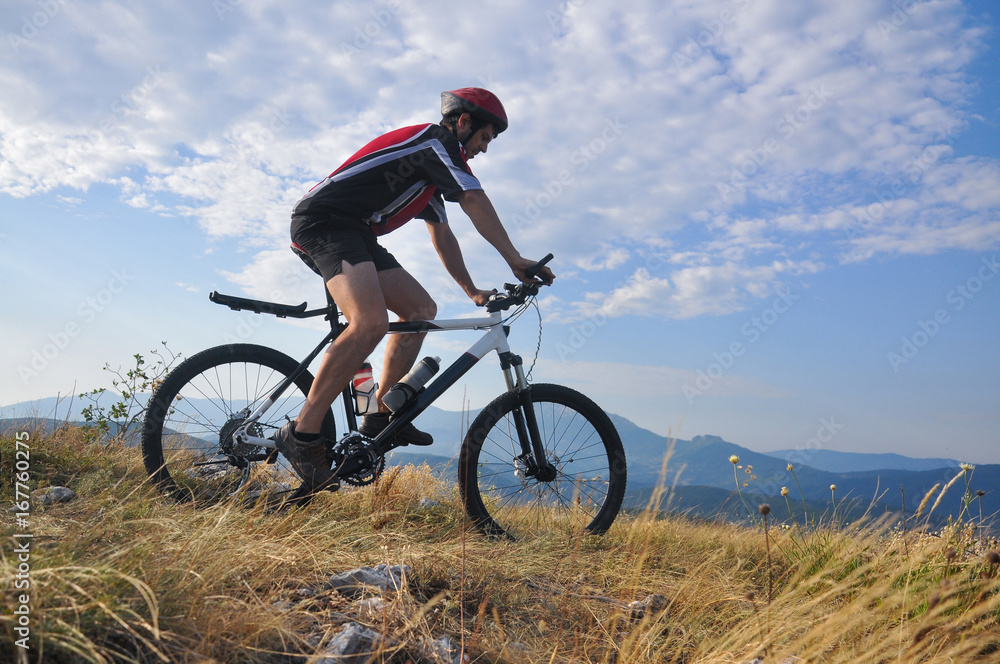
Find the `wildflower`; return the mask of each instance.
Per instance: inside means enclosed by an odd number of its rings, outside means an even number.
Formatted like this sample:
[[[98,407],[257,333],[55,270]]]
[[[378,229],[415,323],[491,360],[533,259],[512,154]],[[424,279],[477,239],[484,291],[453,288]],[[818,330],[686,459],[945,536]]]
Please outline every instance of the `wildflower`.
[[[836,491],[836,487],[837,488],[835,484],[831,484],[830,486],[830,490],[832,491]]]
[[[978,497],[982,498],[986,493],[984,490],[977,490],[976,493],[977,497]]]
[[[989,564],[994,565],[1000,565],[1000,554],[996,551],[991,551],[986,554],[986,559]]]
[[[975,465],[968,463],[961,463],[959,468],[963,470],[963,471],[970,472],[975,470]]]
[[[728,458],[730,462],[735,465],[739,463],[740,459],[737,455],[732,455]]]
[[[766,503],[759,505],[759,510],[760,514],[766,516],[770,513],[771,509],[770,505]]]
[[[781,490],[781,495],[783,496],[787,496],[789,495],[789,491],[787,487],[782,487]]]
[[[787,470],[788,472],[792,472],[794,469],[794,468],[793,464],[789,463],[787,466]]]

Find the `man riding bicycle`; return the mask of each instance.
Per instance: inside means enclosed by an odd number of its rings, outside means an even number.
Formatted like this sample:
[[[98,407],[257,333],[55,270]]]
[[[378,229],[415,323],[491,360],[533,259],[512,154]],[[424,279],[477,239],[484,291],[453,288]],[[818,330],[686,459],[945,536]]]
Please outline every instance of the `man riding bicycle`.
[[[442,93],[442,118],[439,124],[425,124],[397,129],[371,141],[296,203],[291,219],[292,246],[307,256],[321,274],[329,292],[350,324],[334,341],[323,356],[306,401],[296,420],[285,425],[275,436],[276,446],[311,490],[334,489],[338,486],[326,454],[327,443],[319,433],[325,413],[388,331],[388,309],[404,321],[433,319],[437,305],[423,287],[376,240],[414,218],[425,220],[434,247],[450,275],[477,305],[485,305],[492,292],[475,287],[445,213],[444,200],[458,202],[482,237],[491,243],[521,282],[536,281],[525,271],[537,262],[521,256],[512,243],[493,206],[466,162],[487,149],[492,140],[509,126],[505,111],[497,96],[482,88],[463,88]],[[389,413],[381,397],[408,372],[418,355],[424,334],[389,335],[377,395],[380,412],[366,415],[358,427],[361,434],[372,439],[388,426]],[[397,443],[431,445],[432,437],[408,424],[397,434]],[[537,274],[544,284],[556,278],[547,266]]]

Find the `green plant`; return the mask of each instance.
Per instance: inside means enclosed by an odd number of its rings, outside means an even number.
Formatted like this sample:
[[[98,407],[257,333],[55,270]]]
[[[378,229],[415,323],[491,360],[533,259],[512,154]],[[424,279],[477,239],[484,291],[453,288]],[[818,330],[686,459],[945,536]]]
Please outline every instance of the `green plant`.
[[[808,509],[806,503],[805,495],[797,476],[794,471],[794,465],[790,463],[787,466],[788,472],[792,475],[801,496],[803,505],[803,521],[805,525],[808,521]]]
[[[975,470],[975,465],[966,463],[959,464],[963,472],[963,477],[966,487],[965,491],[962,498],[962,508],[956,520],[960,522],[973,501],[975,496],[970,487],[972,476]]]
[[[733,455],[729,457],[729,462],[733,465],[734,471],[734,478],[736,485],[736,490],[745,509],[746,509],[752,520],[756,520],[753,512],[747,504],[742,492],[742,487],[747,485],[745,482],[741,484],[737,471],[743,467],[738,465],[740,460],[738,456]],[[752,467],[748,467],[747,474],[749,474]]]
[[[164,340],[161,349],[153,349],[148,352],[156,360],[149,364],[143,355],[138,353],[133,355],[135,366],[123,372],[121,367],[115,369],[106,363],[102,369],[112,374],[112,392],[103,387],[79,394],[80,398],[92,402],[81,410],[91,439],[127,436],[145,417],[149,393],[154,391],[181,357],[171,351]],[[101,403],[101,398],[107,394],[115,394],[120,397],[108,407]]]

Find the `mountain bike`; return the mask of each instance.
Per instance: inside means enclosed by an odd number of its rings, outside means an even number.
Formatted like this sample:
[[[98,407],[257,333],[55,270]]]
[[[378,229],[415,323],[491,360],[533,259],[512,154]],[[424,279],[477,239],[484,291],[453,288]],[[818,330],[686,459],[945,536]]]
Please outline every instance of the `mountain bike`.
[[[459,452],[458,479],[463,504],[471,521],[486,535],[518,538],[552,529],[605,533],[620,511],[626,485],[626,459],[620,438],[608,415],[592,400],[567,386],[528,383],[521,358],[509,349],[510,325],[534,302],[541,283],[507,284],[486,303],[486,317],[400,322],[389,324],[389,334],[477,330],[484,335],[392,415],[387,428],[370,440],[357,431],[359,411],[353,381],[338,398],[343,409],[343,437],[336,439],[337,421],[330,407],[320,431],[329,442],[328,454],[337,477],[344,483],[361,487],[375,482],[386,467],[386,454],[402,445],[394,437],[397,430],[417,417],[488,353],[496,351],[507,389],[479,412],[469,427]],[[283,473],[287,481],[295,475],[280,463],[273,438],[278,428],[298,414],[313,381],[308,365],[348,326],[327,292],[327,307],[307,310],[307,303],[289,305],[212,293],[209,300],[236,310],[299,319],[325,316],[332,329],[301,362],[269,347],[243,343],[226,344],[194,354],[171,371],[152,395],[144,424],[142,450],[146,470],[160,492],[181,500],[214,501],[270,483]],[[292,504],[309,501],[312,494],[301,484],[289,497]],[[551,253],[532,268],[533,275],[552,257]]]

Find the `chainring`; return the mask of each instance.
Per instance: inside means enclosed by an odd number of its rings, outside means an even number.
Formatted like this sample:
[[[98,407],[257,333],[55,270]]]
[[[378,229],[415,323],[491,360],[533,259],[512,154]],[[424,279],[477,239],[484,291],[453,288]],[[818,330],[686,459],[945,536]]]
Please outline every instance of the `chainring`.
[[[333,447],[332,452],[335,460],[341,461],[355,455],[365,454],[369,457],[366,464],[359,470],[348,475],[339,475],[339,479],[352,486],[366,486],[375,482],[381,476],[386,464],[385,454],[377,455],[371,446],[370,441],[359,435],[348,435]]]

